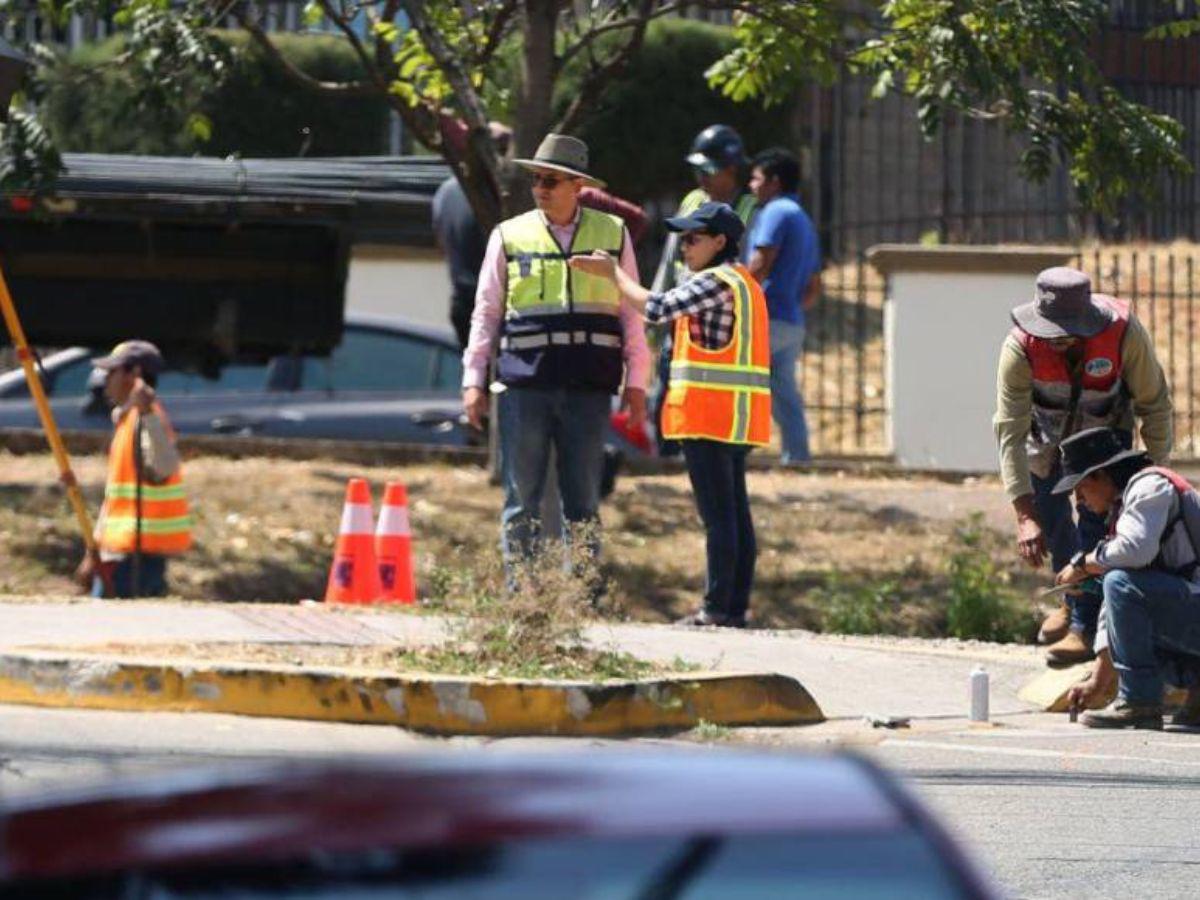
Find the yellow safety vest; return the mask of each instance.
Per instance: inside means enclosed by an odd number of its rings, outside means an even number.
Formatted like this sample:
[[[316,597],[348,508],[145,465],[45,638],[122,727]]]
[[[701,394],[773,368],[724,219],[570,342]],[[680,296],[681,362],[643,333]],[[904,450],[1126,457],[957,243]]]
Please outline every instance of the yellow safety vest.
[[[610,280],[574,270],[566,264],[570,256],[603,250],[618,258],[623,250],[624,228],[621,218],[583,207],[570,247],[561,247],[537,209],[501,223],[499,227],[506,259],[506,306],[498,363],[499,379],[508,386],[566,387],[616,392],[623,378],[622,333],[619,317],[620,293]]]

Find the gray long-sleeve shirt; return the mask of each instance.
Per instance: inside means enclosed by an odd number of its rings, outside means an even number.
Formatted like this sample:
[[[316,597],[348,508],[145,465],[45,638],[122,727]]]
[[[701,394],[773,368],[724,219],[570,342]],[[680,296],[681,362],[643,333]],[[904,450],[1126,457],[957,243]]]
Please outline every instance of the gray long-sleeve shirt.
[[[1191,542],[1184,527],[1177,527],[1164,539],[1164,533],[1179,510],[1180,497],[1168,479],[1156,473],[1139,476],[1128,486],[1122,500],[1122,506],[1114,527],[1114,534],[1099,544],[1095,552],[1096,561],[1111,569],[1141,569],[1153,564],[1161,550],[1164,565],[1170,568],[1179,568],[1193,561],[1195,557]],[[1108,646],[1106,609],[1102,607],[1095,645],[1096,653]],[[1190,585],[1193,596],[1200,598],[1200,567],[1193,574]]]

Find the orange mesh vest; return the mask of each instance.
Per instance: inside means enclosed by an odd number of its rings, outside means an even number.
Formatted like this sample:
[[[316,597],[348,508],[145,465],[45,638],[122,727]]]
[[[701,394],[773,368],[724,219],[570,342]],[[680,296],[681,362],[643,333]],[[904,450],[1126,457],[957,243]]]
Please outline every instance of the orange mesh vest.
[[[767,307],[761,287],[743,266],[726,264],[706,271],[730,285],[734,294],[734,321],[731,339],[725,347],[711,350],[696,344],[690,337],[689,316],[676,319],[669,385],[662,416],[664,436],[674,439],[707,439],[736,444],[765,445],[769,442],[771,410],[770,387],[770,356]]]
[[[135,470],[134,447],[137,423],[140,413],[135,408],[127,413],[116,426],[109,454],[108,476],[105,493],[105,514],[99,549],[113,553],[132,553],[136,549],[138,484]],[[191,518],[180,472],[176,473],[163,484],[153,484],[143,479],[141,486],[141,549],[143,553],[168,555],[182,553],[191,547]],[[162,409],[156,404],[154,409],[171,433],[170,425]]]

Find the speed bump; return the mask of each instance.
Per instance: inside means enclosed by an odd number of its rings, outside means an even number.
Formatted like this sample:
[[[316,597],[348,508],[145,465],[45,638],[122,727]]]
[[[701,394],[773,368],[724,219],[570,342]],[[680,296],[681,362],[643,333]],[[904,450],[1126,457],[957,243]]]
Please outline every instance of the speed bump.
[[[647,679],[598,682],[483,678],[278,665],[184,662],[72,653],[26,651],[0,654],[0,703],[91,709],[222,713],[338,722],[394,725],[432,734],[493,735],[617,736],[694,728],[703,721],[724,726],[789,726],[824,722],[824,716],[814,699],[796,679],[775,673],[692,673]]]
[[[1018,697],[1045,712],[1065,713],[1069,711],[1068,692],[1074,686],[1083,682],[1090,676],[1094,663],[1086,662],[1063,668],[1049,668],[1028,682],[1019,692]],[[1182,704],[1185,694],[1182,689],[1168,688],[1164,696],[1164,702],[1169,706]],[[1116,696],[1115,681],[1111,690],[1088,705],[1090,709],[1098,709],[1110,703]]]

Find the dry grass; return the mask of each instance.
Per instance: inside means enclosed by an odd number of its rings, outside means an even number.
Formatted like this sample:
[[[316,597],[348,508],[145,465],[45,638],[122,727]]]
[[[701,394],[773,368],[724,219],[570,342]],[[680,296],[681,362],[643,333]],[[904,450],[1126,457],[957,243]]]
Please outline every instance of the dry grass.
[[[384,482],[395,477],[409,485],[419,592],[429,605],[470,614],[473,604],[491,607],[508,631],[500,640],[528,646],[529,633],[515,636],[510,629],[537,630],[537,616],[551,597],[578,612],[574,619],[555,613],[555,628],[574,629],[588,608],[579,591],[543,578],[524,606],[501,600],[497,547],[500,493],[480,470],[431,465],[367,469],[335,463],[203,458],[186,462],[185,477],[196,513],[196,550],[171,564],[170,581],[181,598],[233,601],[293,600],[322,597],[347,478],[367,476],[378,498]],[[884,481],[784,472],[754,472],[749,478],[760,548],[753,611],[759,624],[820,628],[829,585],[888,585],[893,611],[888,630],[914,634],[941,634],[945,626],[946,554],[957,521],[973,508],[994,508],[998,527],[1005,527],[1003,500],[994,486],[954,486],[919,480]],[[686,475],[623,478],[603,511],[606,572],[610,580],[607,616],[664,622],[695,609],[703,592],[704,542]],[[1,456],[0,593],[47,595],[73,591],[68,577],[82,549],[74,523],[47,458]],[[76,466],[94,510],[101,492],[102,460],[84,457]],[[995,537],[988,548],[1018,587],[1030,586],[1006,555],[1006,540]],[[486,633],[466,637],[487,644]]]

